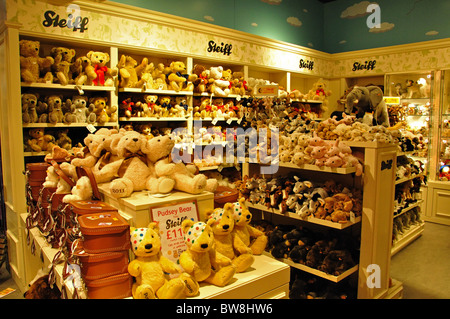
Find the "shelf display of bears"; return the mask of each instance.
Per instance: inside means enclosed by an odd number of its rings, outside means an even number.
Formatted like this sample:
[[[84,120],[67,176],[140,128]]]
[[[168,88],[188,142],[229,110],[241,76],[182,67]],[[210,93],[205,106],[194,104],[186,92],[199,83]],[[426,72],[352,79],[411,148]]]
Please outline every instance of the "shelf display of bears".
[[[136,258],[131,261],[128,266],[128,272],[137,279],[132,288],[132,294],[134,299],[178,299],[197,295],[199,288],[198,282],[188,274],[183,272],[180,267],[162,255],[161,250],[161,242],[159,228],[156,222],[151,222],[147,228],[130,228],[130,234],[131,248]],[[168,280],[165,275],[168,274],[177,274],[180,276]]]
[[[183,221],[181,226],[184,234],[184,238],[187,248],[180,256],[179,261],[184,270],[194,278],[198,283],[205,282],[221,287],[226,286],[233,278],[236,271],[231,260],[220,253],[214,250],[215,241],[213,232],[210,226],[216,221],[210,218],[207,223],[201,222],[197,222],[187,219]]]
[[[216,251],[222,254],[230,259],[236,268],[236,272],[239,273],[246,271],[254,262],[252,251],[233,231],[235,222],[233,215],[233,203],[226,203],[223,208],[218,208],[206,212],[207,219],[213,219],[214,223],[211,226],[214,236]]]

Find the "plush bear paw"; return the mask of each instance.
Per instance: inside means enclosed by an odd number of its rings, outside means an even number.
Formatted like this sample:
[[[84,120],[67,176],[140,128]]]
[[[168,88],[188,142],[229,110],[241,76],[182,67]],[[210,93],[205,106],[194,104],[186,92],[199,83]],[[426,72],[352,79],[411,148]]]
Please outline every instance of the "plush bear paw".
[[[133,295],[134,299],[156,299],[156,295],[153,289],[150,285],[141,285],[136,288],[136,290]]]
[[[185,287],[184,292],[187,297],[191,297],[196,296],[199,290],[199,285],[198,283],[193,277],[186,273],[182,273],[179,278],[184,282]]]
[[[112,196],[118,198],[127,197],[131,195],[133,191],[133,184],[130,180],[123,178],[117,178],[119,179],[114,179],[110,184],[110,191]]]

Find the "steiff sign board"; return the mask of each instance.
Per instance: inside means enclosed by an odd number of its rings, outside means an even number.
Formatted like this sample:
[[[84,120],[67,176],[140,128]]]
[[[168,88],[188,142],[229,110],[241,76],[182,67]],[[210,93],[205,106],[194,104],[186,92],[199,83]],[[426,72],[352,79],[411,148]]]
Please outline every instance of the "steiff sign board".
[[[196,222],[199,218],[198,215],[197,200],[192,201],[184,202],[180,202],[170,206],[154,207],[150,208],[153,222],[158,222],[161,240],[161,250],[163,255],[174,262],[178,264],[178,260],[181,253],[187,249],[184,240],[184,235],[181,226],[182,222],[187,219],[191,219]]]

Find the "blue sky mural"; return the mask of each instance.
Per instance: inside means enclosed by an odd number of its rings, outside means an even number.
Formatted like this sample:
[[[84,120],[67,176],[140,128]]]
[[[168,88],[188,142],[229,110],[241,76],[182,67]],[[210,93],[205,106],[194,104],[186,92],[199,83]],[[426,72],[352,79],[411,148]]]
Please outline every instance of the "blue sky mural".
[[[253,34],[331,53],[341,52],[446,38],[450,38],[450,0],[379,0],[375,1],[339,0],[323,4],[316,0],[164,0],[117,0],[117,2],[205,22]],[[377,22],[375,10],[366,12],[369,5],[378,6],[379,28],[370,28],[371,22]]]

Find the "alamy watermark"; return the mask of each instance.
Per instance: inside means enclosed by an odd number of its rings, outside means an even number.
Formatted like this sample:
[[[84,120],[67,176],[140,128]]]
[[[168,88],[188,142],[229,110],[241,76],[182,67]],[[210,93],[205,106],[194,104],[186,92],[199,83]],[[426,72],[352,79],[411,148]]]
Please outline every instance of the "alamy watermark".
[[[366,24],[369,29],[376,28],[381,28],[381,10],[379,5],[375,3],[372,3],[367,6],[366,12],[371,12],[371,14],[367,17]]]
[[[277,172],[279,167],[279,158],[278,154],[279,138],[279,130],[275,127],[256,129],[252,127],[245,129],[241,127],[227,128],[225,131],[226,138],[224,142],[221,133],[216,131],[211,127],[202,131],[202,120],[194,120],[194,132],[201,132],[194,135],[194,145],[202,145],[203,137],[207,135],[211,137],[213,141],[221,141],[225,143],[213,143],[200,147],[194,149],[194,160],[189,152],[181,151],[177,148],[173,148],[171,155],[173,162],[194,163],[202,162],[203,159],[207,160],[210,158],[223,159],[223,164],[231,164],[248,162],[260,164],[260,174],[273,174]],[[171,133],[175,136],[187,136],[187,128],[183,127],[174,129]]]

